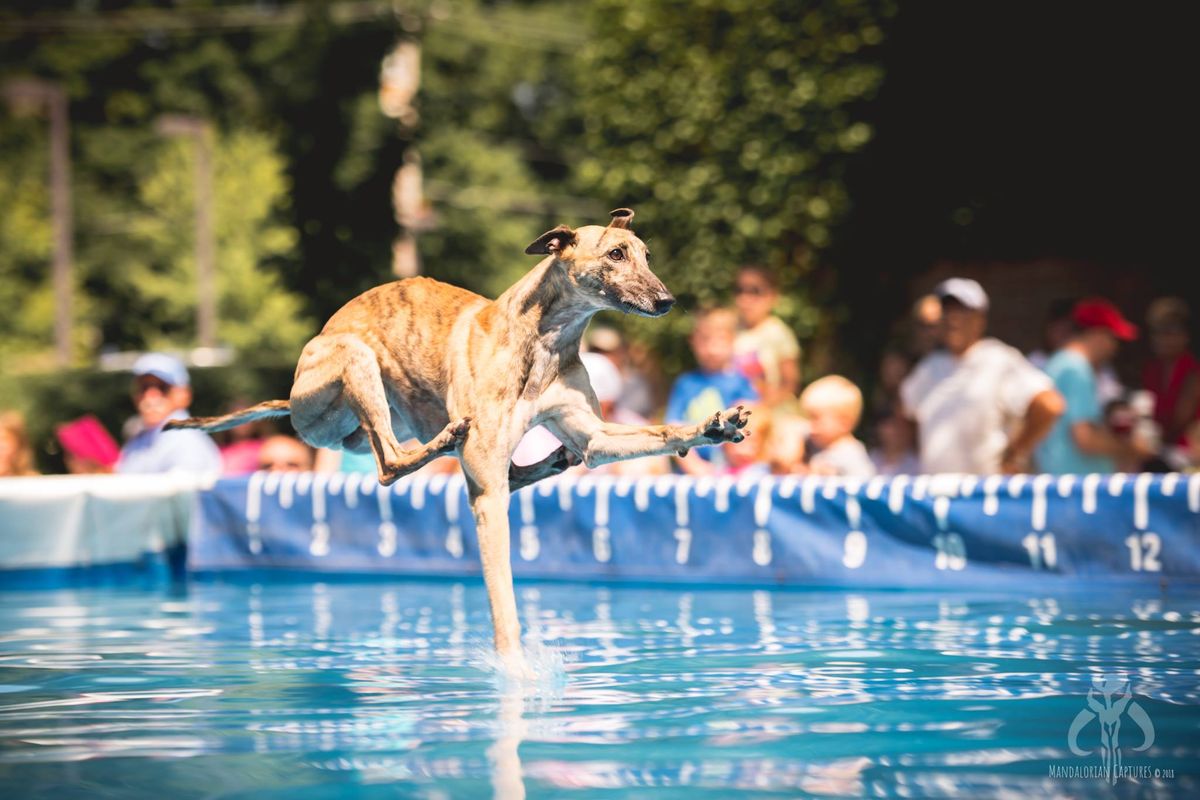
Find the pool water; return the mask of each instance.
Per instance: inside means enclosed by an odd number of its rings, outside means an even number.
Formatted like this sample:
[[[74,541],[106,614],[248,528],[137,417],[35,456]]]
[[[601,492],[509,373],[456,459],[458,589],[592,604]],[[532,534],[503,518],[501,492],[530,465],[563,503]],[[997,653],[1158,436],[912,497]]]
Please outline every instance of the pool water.
[[[1200,785],[1200,592],[1106,587],[1085,593],[1025,598],[1012,594],[695,589],[519,583],[518,598],[539,679],[526,687],[503,680],[490,659],[487,604],[482,584],[428,581],[246,582],[155,589],[0,592],[0,798],[610,797],[873,796],[1197,796]],[[1092,708],[1116,708],[1122,770],[1105,774],[1098,711],[1089,710],[1088,690],[1103,677]],[[1150,727],[1153,745],[1138,751]],[[1133,696],[1121,700],[1125,678]]]

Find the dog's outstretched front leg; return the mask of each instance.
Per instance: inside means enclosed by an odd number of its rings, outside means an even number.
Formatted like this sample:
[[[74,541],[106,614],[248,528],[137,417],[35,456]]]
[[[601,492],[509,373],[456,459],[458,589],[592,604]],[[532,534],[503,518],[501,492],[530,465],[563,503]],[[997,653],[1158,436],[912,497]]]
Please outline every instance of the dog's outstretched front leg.
[[[510,464],[509,471],[509,491],[513,492],[544,479],[557,475],[572,467],[582,463],[581,459],[564,446],[561,446],[544,459],[534,464],[521,466]]]
[[[677,454],[684,455],[693,447],[740,441],[751,434],[746,428],[751,411],[741,406],[714,414],[705,423],[694,425],[629,426],[605,422],[588,409],[575,407],[546,422],[547,427],[572,448],[584,453],[583,460],[589,467],[643,456]]]

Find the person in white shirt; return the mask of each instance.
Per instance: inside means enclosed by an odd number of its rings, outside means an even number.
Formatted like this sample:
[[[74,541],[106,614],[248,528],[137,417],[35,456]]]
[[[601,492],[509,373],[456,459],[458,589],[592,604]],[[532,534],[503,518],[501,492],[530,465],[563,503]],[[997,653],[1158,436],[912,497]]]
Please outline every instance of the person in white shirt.
[[[954,277],[938,285],[934,293],[942,303],[941,340],[943,348],[924,357],[903,384],[900,393],[905,415],[917,423],[921,468],[928,473],[958,473],[987,474],[1029,472],[1034,448],[1045,437],[1065,408],[1050,379],[1014,348],[984,334],[987,322],[988,297],[977,281]]]

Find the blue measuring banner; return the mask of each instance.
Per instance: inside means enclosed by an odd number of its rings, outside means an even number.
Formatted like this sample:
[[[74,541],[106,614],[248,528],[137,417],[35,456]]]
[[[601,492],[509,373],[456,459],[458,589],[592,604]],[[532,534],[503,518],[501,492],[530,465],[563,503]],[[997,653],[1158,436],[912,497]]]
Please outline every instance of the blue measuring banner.
[[[510,512],[513,563],[516,576],[529,578],[882,587],[991,586],[1013,581],[1024,587],[1111,578],[1159,582],[1200,579],[1200,475],[926,476],[858,481],[814,477],[734,479],[566,477],[546,481],[513,494]],[[474,523],[461,477],[412,477],[383,488],[370,475],[258,473],[246,478],[222,480],[202,492],[189,536],[189,570],[201,572],[266,569],[443,576],[479,575],[480,569]]]

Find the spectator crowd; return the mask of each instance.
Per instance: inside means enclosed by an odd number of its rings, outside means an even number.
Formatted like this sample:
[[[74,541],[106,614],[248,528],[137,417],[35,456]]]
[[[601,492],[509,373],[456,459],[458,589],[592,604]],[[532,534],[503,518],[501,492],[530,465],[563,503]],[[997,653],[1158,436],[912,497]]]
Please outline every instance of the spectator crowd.
[[[1150,353],[1136,387],[1123,387],[1112,365],[1120,349],[1143,334],[1111,301],[1096,297],[1054,303],[1045,325],[1042,349],[1026,354],[988,334],[989,296],[977,281],[951,277],[915,303],[903,334],[882,354],[869,397],[844,375],[826,375],[803,381],[800,342],[775,311],[780,289],[771,270],[748,265],[737,272],[732,306],[705,307],[694,314],[688,340],[696,366],[671,384],[661,419],[667,423],[699,424],[721,410],[741,404],[753,407],[753,436],[741,443],[694,449],[683,456],[641,459],[604,466],[606,473],[633,475],[679,473],[697,476],[807,474],[859,477],[928,473],[991,474],[1029,472],[1069,474],[1200,469],[1200,363],[1190,350],[1191,311],[1179,298],[1161,298],[1151,304],[1144,320]],[[130,387],[132,416],[121,431],[121,445],[92,414],[59,425],[55,434],[68,472],[145,474],[185,471],[234,475],[256,471],[376,471],[372,455],[316,450],[262,420],[213,437],[195,430],[163,430],[167,421],[188,417],[193,393],[185,364],[169,354],[149,353],[136,360]],[[606,420],[641,426],[659,417],[653,358],[612,328],[596,324],[589,330],[581,357]],[[19,413],[0,411],[0,477],[35,475],[33,449]],[[517,464],[535,463],[559,445],[547,430],[535,427],[512,456]],[[451,472],[458,462],[441,458],[424,469]]]

